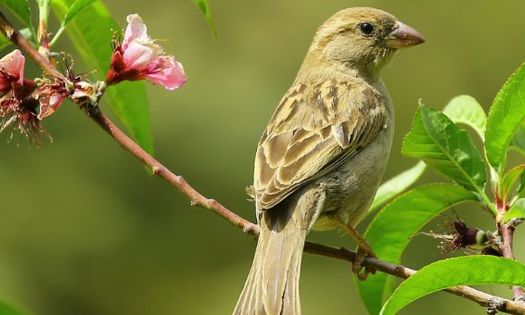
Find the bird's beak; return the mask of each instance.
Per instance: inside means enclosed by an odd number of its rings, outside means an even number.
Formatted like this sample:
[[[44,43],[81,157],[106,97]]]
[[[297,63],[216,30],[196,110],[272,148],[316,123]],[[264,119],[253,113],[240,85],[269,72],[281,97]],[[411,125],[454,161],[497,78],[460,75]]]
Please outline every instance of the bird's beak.
[[[395,26],[394,30],[386,37],[386,43],[388,47],[395,49],[404,48],[420,44],[425,42],[424,37],[417,31],[411,27],[402,23],[398,21]]]

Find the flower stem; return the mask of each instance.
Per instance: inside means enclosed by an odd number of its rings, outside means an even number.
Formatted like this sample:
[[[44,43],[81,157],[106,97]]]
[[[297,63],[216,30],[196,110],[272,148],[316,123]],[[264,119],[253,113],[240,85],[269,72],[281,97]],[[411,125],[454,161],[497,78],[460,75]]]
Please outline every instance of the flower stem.
[[[46,57],[49,52],[49,41],[47,29],[48,29],[48,18],[50,10],[49,5],[49,0],[37,0],[39,11],[39,17],[38,36],[38,40],[40,47],[41,53],[43,53]]]

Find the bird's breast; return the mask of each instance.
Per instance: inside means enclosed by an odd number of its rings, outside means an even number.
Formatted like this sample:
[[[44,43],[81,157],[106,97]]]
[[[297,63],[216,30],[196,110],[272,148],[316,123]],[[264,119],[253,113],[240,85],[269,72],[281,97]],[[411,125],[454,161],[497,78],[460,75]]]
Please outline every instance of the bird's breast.
[[[378,135],[372,142],[353,157],[337,168],[332,172],[319,179],[318,184],[323,185],[326,189],[326,199],[323,212],[313,227],[314,230],[321,230],[332,229],[336,227],[336,223],[331,219],[335,214],[345,222],[356,225],[369,207],[382,180],[390,153],[393,139],[394,123],[393,112],[389,95],[386,91],[382,91],[387,114],[387,119],[382,131]]]

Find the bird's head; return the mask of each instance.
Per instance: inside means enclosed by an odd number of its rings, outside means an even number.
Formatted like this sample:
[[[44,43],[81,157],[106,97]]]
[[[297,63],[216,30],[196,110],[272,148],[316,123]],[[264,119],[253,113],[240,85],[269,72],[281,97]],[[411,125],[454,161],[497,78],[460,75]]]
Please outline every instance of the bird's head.
[[[424,39],[420,33],[400,21],[392,15],[382,10],[361,7],[344,9],[335,14],[319,27],[313,41],[309,54],[315,55],[315,59],[326,62],[344,65],[353,69],[360,69],[374,72],[378,72],[394,53],[398,49],[412,46],[423,43]]]

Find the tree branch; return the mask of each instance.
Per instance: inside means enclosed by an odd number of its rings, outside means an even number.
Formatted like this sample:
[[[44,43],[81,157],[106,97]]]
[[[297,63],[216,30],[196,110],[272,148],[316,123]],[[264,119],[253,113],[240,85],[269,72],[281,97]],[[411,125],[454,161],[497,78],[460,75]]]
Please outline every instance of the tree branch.
[[[515,229],[516,228],[509,224],[502,224],[498,224],[498,229],[501,236],[502,236],[503,242],[500,247],[501,254],[505,257],[511,259],[515,259],[513,252],[513,237]],[[513,286],[512,288],[514,300],[523,300],[525,293],[523,287],[517,286]]]
[[[0,30],[4,36],[16,45],[30,57],[42,70],[50,75],[61,78],[65,77],[58,71],[54,65],[53,65],[33,47],[33,45],[22,36],[5,17],[1,11],[0,13]]]
[[[257,225],[241,217],[215,200],[207,198],[190,185],[183,177],[175,174],[144,150],[96,108],[87,108],[86,112],[91,119],[114,139],[118,144],[152,170],[153,174],[162,178],[189,198],[192,206],[201,206],[215,213],[236,227],[241,228],[244,233],[258,237],[259,229]],[[475,302],[484,307],[511,314],[525,314],[525,303],[509,300],[483,292],[467,286],[457,286],[445,291]],[[45,72],[53,76],[63,78],[62,74],[25,39],[7,20],[0,11],[0,31],[26,54]],[[304,248],[305,252],[351,262],[355,261],[356,253],[347,249],[332,247],[306,241]],[[402,278],[408,278],[417,271],[401,265],[397,265],[382,261],[376,258],[366,257],[362,265]]]
[[[218,202],[214,199],[210,199],[204,196],[195,189],[181,176],[176,175],[153,157],[143,149],[97,109],[93,107],[88,113],[90,118],[92,119],[114,139],[119,144],[130,153],[152,170],[153,174],[165,179],[169,183],[180,191],[190,199],[192,206],[201,206],[212,211],[225,219],[233,225],[242,229],[245,233],[256,236],[258,235],[259,229],[257,225],[241,217]]]

